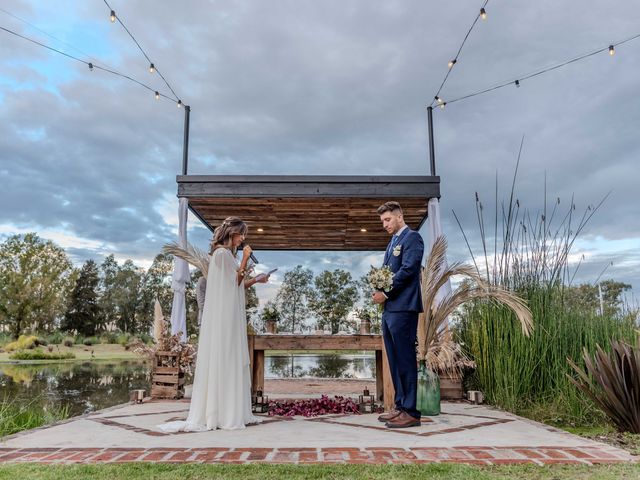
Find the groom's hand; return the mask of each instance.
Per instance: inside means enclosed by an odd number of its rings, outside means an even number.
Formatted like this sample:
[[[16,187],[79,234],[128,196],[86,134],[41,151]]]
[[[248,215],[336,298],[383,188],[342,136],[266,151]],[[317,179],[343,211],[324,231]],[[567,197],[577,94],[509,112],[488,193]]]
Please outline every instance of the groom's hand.
[[[385,302],[386,298],[386,297],[382,292],[378,291],[376,291],[372,296],[372,301],[377,304],[381,304]]]

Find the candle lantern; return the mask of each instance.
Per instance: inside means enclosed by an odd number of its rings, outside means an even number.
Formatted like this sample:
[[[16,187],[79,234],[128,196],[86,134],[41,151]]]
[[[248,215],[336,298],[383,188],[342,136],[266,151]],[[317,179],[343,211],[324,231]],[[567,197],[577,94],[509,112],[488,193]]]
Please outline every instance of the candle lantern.
[[[375,413],[375,396],[370,394],[369,390],[365,388],[363,394],[359,395],[359,399],[358,406],[360,413]]]
[[[131,392],[131,398],[136,404],[140,404],[143,403],[144,396],[145,394],[145,390],[141,389],[136,389]]]
[[[255,395],[252,396],[252,411],[255,413],[267,413],[268,411],[269,400],[267,395],[264,395],[262,390],[257,390]]]

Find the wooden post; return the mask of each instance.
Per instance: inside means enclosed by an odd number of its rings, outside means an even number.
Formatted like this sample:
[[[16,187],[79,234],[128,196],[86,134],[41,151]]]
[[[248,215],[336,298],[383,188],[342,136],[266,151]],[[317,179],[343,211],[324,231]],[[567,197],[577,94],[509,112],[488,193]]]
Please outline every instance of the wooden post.
[[[252,394],[256,393],[253,387],[253,377],[254,359],[255,337],[254,335],[248,335],[248,343],[249,361],[249,365],[252,382]]]
[[[252,390],[254,393],[258,390],[264,390],[264,350],[254,350],[254,357],[253,355],[254,363],[253,365]]]
[[[382,342],[382,346],[383,380],[383,397],[384,407],[385,411],[391,411],[395,406],[395,391],[392,380],[391,375],[388,359],[385,347],[384,342]]]
[[[375,350],[376,368],[376,401],[382,401],[384,397],[384,384],[383,377],[384,379],[383,366],[383,350]]]

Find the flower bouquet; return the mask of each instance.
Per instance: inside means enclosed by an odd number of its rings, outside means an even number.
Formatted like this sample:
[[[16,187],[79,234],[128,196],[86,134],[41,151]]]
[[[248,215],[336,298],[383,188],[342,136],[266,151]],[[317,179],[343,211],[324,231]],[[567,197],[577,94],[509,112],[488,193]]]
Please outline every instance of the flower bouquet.
[[[367,276],[367,280],[371,288],[377,291],[389,292],[393,287],[393,280],[394,274],[387,265],[379,268],[378,268],[372,266]]]

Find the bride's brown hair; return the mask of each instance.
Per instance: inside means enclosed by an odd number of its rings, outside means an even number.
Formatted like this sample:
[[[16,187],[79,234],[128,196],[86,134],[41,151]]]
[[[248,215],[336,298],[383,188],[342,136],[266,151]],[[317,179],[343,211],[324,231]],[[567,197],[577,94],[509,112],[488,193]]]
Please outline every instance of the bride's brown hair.
[[[216,248],[223,247],[229,247],[231,242],[232,236],[236,234],[246,235],[248,231],[248,227],[244,221],[237,217],[228,217],[215,229],[211,247],[210,255],[212,254]],[[232,249],[232,253],[235,255],[235,249]]]

